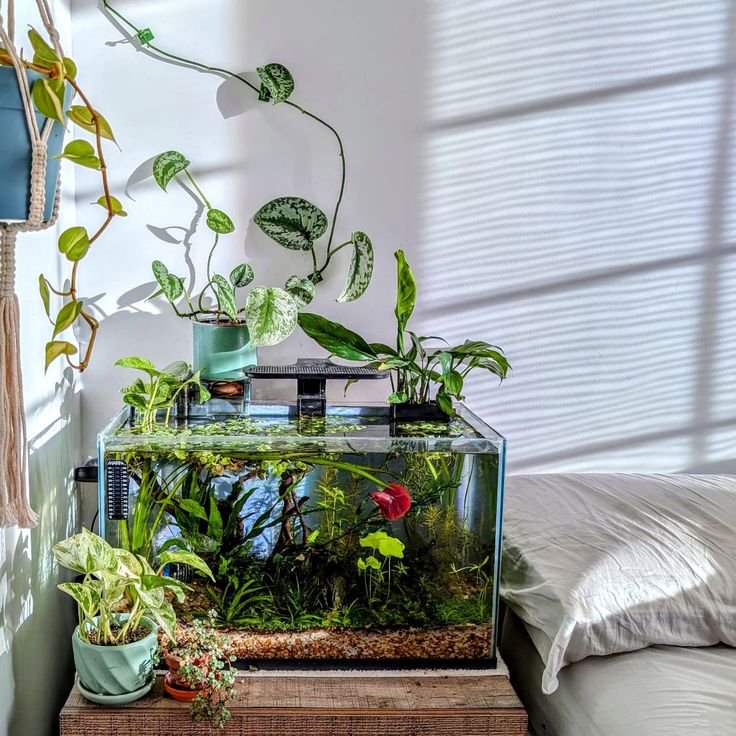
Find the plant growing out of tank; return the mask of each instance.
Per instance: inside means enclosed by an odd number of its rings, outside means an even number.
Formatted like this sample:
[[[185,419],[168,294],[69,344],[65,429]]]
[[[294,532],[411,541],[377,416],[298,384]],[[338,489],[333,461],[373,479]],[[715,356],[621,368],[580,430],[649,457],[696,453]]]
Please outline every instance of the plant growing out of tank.
[[[83,641],[107,646],[124,645],[150,632],[143,630],[144,617],[151,617],[171,640],[175,639],[176,619],[172,605],[166,597],[167,592],[172,593],[179,601],[183,600],[186,587],[183,583],[163,575],[164,566],[171,563],[188,565],[211,577],[211,571],[201,559],[189,552],[173,551],[162,554],[158,569],[154,569],[145,558],[133,554],[124,549],[114,548],[102,538],[83,528],[83,531],[54,545],[53,554],[59,564],[83,576],[82,582],[66,582],[58,585],[59,589],[71,596],[77,602],[79,617],[79,636]],[[119,613],[127,605],[128,613]]]
[[[31,60],[21,59],[21,63],[28,69],[44,76],[32,83],[31,92],[34,108],[44,116],[65,126],[69,120],[79,128],[93,135],[94,145],[82,138],[68,142],[59,156],[77,165],[96,170],[100,172],[102,195],[93,203],[106,211],[103,221],[91,235],[84,226],[74,226],[61,233],[58,242],[59,252],[73,265],[68,285],[55,287],[42,273],[39,277],[39,289],[45,312],[53,324],[52,340],[45,345],[45,368],[62,355],[73,369],[83,372],[89,364],[100,324],[79,297],[79,265],[94,243],[99,239],[114,217],[126,215],[119,200],[111,194],[103,147],[103,139],[115,141],[110,125],[85,95],[77,81],[77,66],[71,58],[58,56],[57,51],[32,27],[27,34],[34,53]],[[76,361],[71,357],[78,353],[78,347],[69,341],[56,338],[78,321],[83,321],[90,330],[85,354]],[[50,305],[51,293],[63,298],[64,304],[56,317],[51,318]],[[65,108],[65,97],[69,86],[83,103]],[[13,60],[7,50],[0,46],[0,66],[13,66]]]
[[[148,381],[138,378],[134,383],[122,389],[124,403],[141,412],[136,425],[140,432],[151,432],[155,429],[158,412],[163,410],[165,413],[163,425],[168,426],[171,411],[176,401],[188,387],[196,387],[199,391],[200,399],[203,403],[210,397],[209,392],[201,383],[198,372],[193,374],[188,364],[179,360],[161,369],[157,369],[151,361],[140,357],[132,356],[119,359],[115,365],[141,371],[147,375]]]
[[[357,561],[358,570],[363,573],[367,596],[370,603],[376,602],[386,581],[386,601],[391,596],[392,559],[402,560],[404,556],[405,545],[399,538],[389,536],[385,531],[378,530],[360,538],[359,543],[361,548],[368,548],[373,552],[365,557],[359,557]],[[397,571],[400,575],[406,571],[400,562]]]
[[[165,690],[177,700],[190,700],[190,713],[197,722],[208,720],[217,728],[223,728],[231,716],[227,703],[237,697],[234,687],[237,670],[234,664],[236,658],[227,653],[225,638],[217,632],[215,627],[216,611],[210,611],[206,620],[195,619],[191,628],[176,645],[169,647],[164,655],[169,671],[165,678]],[[197,694],[192,697],[192,690]]]
[[[164,60],[169,59],[201,71],[222,75],[238,81],[253,91],[261,102],[282,105],[298,112],[322,126],[331,133],[337,145],[340,164],[340,183],[331,223],[322,210],[308,200],[294,196],[278,197],[264,204],[253,217],[256,225],[279,245],[288,249],[311,253],[312,271],[305,277],[294,275],[287,280],[285,288],[300,307],[306,306],[314,295],[313,286],[323,280],[323,275],[336,253],[345,248],[352,247],[352,256],[345,285],[337,301],[346,302],[358,299],[365,291],[370,283],[374,263],[373,248],[369,237],[362,231],[353,231],[350,237],[338,243],[336,236],[338,218],[346,183],[346,157],[341,137],[335,128],[323,119],[290,99],[295,87],[294,78],[288,69],[279,63],[269,63],[256,69],[260,83],[254,84],[244,76],[223,68],[214,67],[168,52],[153,44],[154,35],[150,28],[138,28],[106,0],[102,0],[105,9],[132,31],[140,44],[154,56]],[[316,244],[327,232],[326,242],[318,255]],[[278,294],[271,293],[268,298],[274,299]]]
[[[446,415],[454,416],[453,399],[462,400],[465,377],[474,370],[483,370],[495,375],[502,380],[506,377],[510,366],[501,349],[486,342],[467,340],[459,345],[451,346],[441,338],[430,336],[419,336],[407,327],[414,309],[417,291],[415,278],[403,252],[399,249],[395,254],[397,262],[397,293],[395,311],[397,326],[395,347],[380,343],[370,343],[358,334],[339,324],[313,313],[301,313],[298,319],[300,327],[322,347],[332,354],[348,360],[365,361],[371,366],[392,371],[392,392],[388,399],[390,404],[427,404],[433,398]],[[436,340],[445,344],[434,348],[429,348],[426,343]]]

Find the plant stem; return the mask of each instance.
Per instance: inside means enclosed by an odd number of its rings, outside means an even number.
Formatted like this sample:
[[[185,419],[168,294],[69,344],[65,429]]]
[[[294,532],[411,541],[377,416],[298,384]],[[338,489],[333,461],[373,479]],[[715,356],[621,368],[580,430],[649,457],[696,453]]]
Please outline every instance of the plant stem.
[[[209,201],[202,190],[199,186],[187,168],[187,169],[184,169],[184,172],[195,189],[203,201],[208,210],[213,209]]]

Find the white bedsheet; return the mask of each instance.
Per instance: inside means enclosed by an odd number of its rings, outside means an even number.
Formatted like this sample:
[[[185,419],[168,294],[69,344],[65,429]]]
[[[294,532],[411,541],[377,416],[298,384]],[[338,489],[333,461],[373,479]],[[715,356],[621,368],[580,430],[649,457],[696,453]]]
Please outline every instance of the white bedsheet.
[[[530,733],[536,736],[736,736],[736,649],[723,645],[698,648],[655,646],[635,652],[590,658],[568,666],[559,673],[559,687],[552,695],[543,695],[540,686],[544,664],[530,640],[524,624],[508,611],[503,629],[501,651],[517,690],[529,713]]]

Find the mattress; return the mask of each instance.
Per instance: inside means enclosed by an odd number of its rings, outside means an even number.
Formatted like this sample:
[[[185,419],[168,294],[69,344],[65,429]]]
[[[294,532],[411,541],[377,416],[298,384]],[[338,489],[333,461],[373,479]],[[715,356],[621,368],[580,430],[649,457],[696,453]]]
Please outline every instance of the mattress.
[[[634,652],[589,658],[566,667],[559,674],[559,687],[552,695],[544,695],[540,689],[544,664],[532,643],[525,625],[511,612],[507,610],[502,631],[501,652],[509,669],[512,682],[528,711],[530,733],[534,736],[736,736],[736,649],[723,645],[696,648],[665,646],[654,646]]]

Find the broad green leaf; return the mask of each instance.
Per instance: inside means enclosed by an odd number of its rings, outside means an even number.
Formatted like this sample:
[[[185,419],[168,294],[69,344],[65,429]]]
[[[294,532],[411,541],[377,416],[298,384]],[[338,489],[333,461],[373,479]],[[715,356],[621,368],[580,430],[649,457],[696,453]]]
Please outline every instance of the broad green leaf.
[[[261,81],[262,86],[258,98],[264,101],[272,100],[274,104],[285,101],[290,96],[294,89],[294,81],[292,75],[283,65],[276,63],[270,63],[262,67],[258,67],[256,71]]]
[[[28,37],[34,50],[33,63],[40,66],[49,67],[61,61],[55,51],[40,35],[35,29],[31,27],[28,33]]]
[[[138,393],[131,391],[127,391],[127,389],[123,389],[123,395],[122,399],[125,404],[144,411],[148,409],[148,403],[145,397]]]
[[[48,370],[49,365],[57,358],[63,355],[72,355],[77,353],[77,347],[66,341],[51,341],[46,344],[45,351],[45,370]]]
[[[173,379],[178,383],[185,381],[191,376],[191,369],[189,365],[186,361],[178,360],[169,364],[162,369],[161,373],[165,376],[171,377]]]
[[[379,541],[378,549],[381,554],[386,557],[403,558],[405,546],[403,542],[397,538],[388,536],[387,537]]]
[[[234,231],[235,227],[232,221],[228,215],[219,209],[210,208],[207,213],[207,226],[214,232],[221,234],[226,234]]]
[[[459,398],[463,388],[463,377],[457,370],[451,370],[443,376],[443,383],[448,393]]]
[[[238,320],[238,309],[235,297],[234,289],[230,282],[222,276],[217,274],[212,277],[215,288],[219,309],[227,314],[230,319],[234,322]]]
[[[73,300],[64,305],[59,312],[56,319],[52,337],[56,337],[61,332],[68,328],[75,322],[82,310],[83,306],[83,302],[78,300]]]
[[[68,582],[57,585],[59,589],[68,594],[75,600],[82,610],[85,617],[90,618],[96,615],[99,609],[100,599],[99,593],[92,587],[81,583],[71,582]]]
[[[233,269],[230,274],[229,278],[232,285],[237,288],[241,288],[246,286],[254,280],[254,271],[250,264],[243,263]]]
[[[314,241],[323,235],[327,227],[327,218],[321,210],[306,200],[298,197],[282,197],[273,200],[262,206],[254,216],[254,222],[269,236],[284,247],[295,250],[308,250],[312,248]]]
[[[455,413],[452,402],[452,400],[444,391],[440,390],[437,394],[435,398],[437,404],[447,415],[453,416]]]
[[[159,576],[160,575],[145,575],[141,576],[141,586],[146,590],[152,590],[161,589],[172,592],[180,603],[185,599],[185,590],[189,589],[189,586],[182,582],[166,576]]]
[[[72,59],[68,57],[63,57],[63,64],[65,73],[68,77],[72,79],[76,79],[77,73],[77,67],[75,63]]]
[[[91,133],[96,135],[97,129],[91,112],[85,105],[74,105],[68,110],[67,115],[71,121],[83,129]],[[97,111],[95,111],[100,132],[101,137],[105,138],[114,142],[115,139],[109,124],[102,114]]]
[[[118,561],[118,568],[117,573],[127,578],[132,578],[139,577],[143,572],[143,566],[138,558],[128,550],[119,548],[114,548],[114,552]]]
[[[403,332],[414,309],[416,297],[416,283],[411,269],[405,258],[403,250],[399,250],[394,253],[397,261],[397,300],[395,310],[395,314],[397,319],[399,332]]]
[[[105,570],[113,572],[118,569],[118,561],[112,546],[99,536],[84,528],[82,532],[59,542],[51,549],[58,563],[74,571],[85,574],[99,572]]]
[[[64,123],[64,113],[63,111],[64,103],[65,86],[63,80],[42,77],[34,82],[32,86],[32,96],[34,104],[38,111],[47,118]]]
[[[208,535],[215,539],[215,540],[222,543],[223,533],[223,522],[221,514],[217,506],[216,500],[213,493],[210,497],[210,512],[208,522]]]
[[[294,275],[287,280],[285,286],[285,290],[293,297],[299,308],[307,306],[313,299],[315,295],[315,284],[309,279]]]
[[[115,366],[134,369],[143,371],[151,375],[157,375],[159,372],[151,361],[147,359],[135,356],[131,356],[122,358],[116,361]]]
[[[189,551],[183,550],[169,550],[161,554],[159,558],[160,567],[173,563],[186,565],[193,568],[214,580],[212,573],[208,565],[197,555]]]
[[[366,290],[371,280],[374,264],[373,248],[370,240],[365,233],[359,231],[352,234],[353,251],[346,282],[341,295],[337,298],[337,302],[349,302],[358,299]]]
[[[60,252],[70,261],[77,261],[84,257],[88,251],[90,246],[88,234],[86,228],[79,226],[74,226],[64,231],[59,237],[58,246]]]
[[[42,273],[39,277],[39,291],[41,296],[45,311],[46,315],[49,316],[50,314],[50,291],[48,285],[48,283]]]
[[[51,157],[57,159],[63,158],[78,164],[89,168],[100,169],[100,160],[97,156],[94,147],[88,142],[84,140],[74,140],[67,144],[61,154]]]
[[[307,335],[313,339],[322,347],[334,355],[350,360],[360,361],[377,359],[377,356],[370,346],[362,337],[348,329],[319,315],[311,313],[303,313],[298,315],[298,324]]]
[[[118,216],[123,217],[127,216],[127,212],[123,208],[121,202],[115,197],[110,194],[110,205],[113,213]],[[104,195],[103,195],[95,202],[106,210],[108,206],[106,199]]]
[[[440,351],[436,356],[439,361],[442,368],[443,373],[449,372],[451,365],[453,356],[449,352],[445,351]]]
[[[250,342],[253,347],[264,347],[278,344],[288,337],[296,327],[297,321],[298,307],[292,296],[280,288],[259,286],[254,288],[247,297],[245,314],[250,336]]]
[[[165,602],[160,608],[150,609],[148,612],[171,641],[175,641],[176,625],[176,616],[171,603]]]
[[[171,180],[179,173],[185,170],[191,163],[178,151],[171,150],[160,154],[153,160],[153,176],[161,188],[165,191]]]
[[[381,564],[379,560],[373,555],[368,555],[365,559],[364,563],[366,568],[371,568],[377,570],[381,570]]]
[[[152,271],[165,296],[168,301],[173,302],[180,298],[184,290],[183,280],[179,277],[169,273],[168,268],[160,261],[156,260],[152,262]]]
[[[183,511],[190,515],[208,522],[208,517],[204,508],[195,500],[187,498],[183,498],[178,501],[178,504]]]
[[[400,391],[402,392],[395,392],[391,393],[388,397],[388,404],[395,404],[404,403],[408,401],[408,396],[406,392]]]

